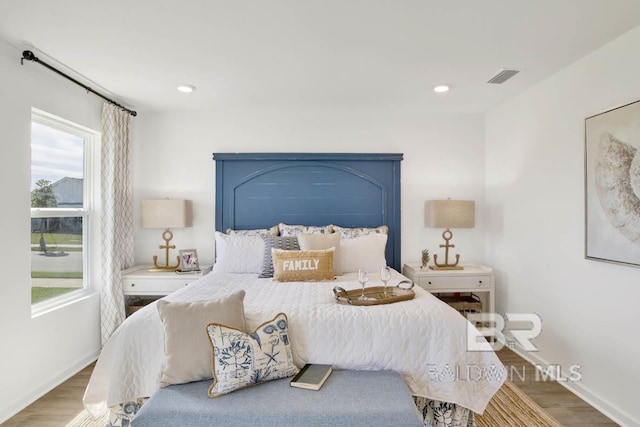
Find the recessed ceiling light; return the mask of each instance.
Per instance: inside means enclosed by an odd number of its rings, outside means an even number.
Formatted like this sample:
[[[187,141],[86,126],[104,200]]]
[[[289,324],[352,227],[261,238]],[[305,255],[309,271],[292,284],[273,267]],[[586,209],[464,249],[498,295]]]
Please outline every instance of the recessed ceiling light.
[[[433,90],[437,93],[442,93],[446,92],[450,90],[450,86],[446,84],[440,84],[435,86],[434,86]]]
[[[191,85],[184,84],[177,87],[177,90],[184,93],[190,93],[192,92],[196,89],[195,86]]]

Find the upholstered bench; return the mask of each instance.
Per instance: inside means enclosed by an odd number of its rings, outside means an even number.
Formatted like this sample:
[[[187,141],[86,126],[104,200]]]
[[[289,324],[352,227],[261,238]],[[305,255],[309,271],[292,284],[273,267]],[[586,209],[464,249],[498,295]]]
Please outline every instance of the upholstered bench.
[[[411,426],[421,427],[423,423],[407,387],[399,374],[392,371],[364,371],[334,370],[320,390],[316,391],[290,387],[290,378],[273,381],[244,389],[216,398],[208,398],[207,391],[211,381],[203,381],[166,387],[159,390],[144,404],[132,422],[132,427],[201,426]]]

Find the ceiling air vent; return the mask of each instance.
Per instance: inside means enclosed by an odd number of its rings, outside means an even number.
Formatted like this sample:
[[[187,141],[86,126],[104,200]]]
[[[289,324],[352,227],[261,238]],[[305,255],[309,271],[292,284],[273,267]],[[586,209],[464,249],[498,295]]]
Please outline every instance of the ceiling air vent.
[[[497,84],[501,84],[503,83],[515,75],[520,72],[518,70],[508,69],[503,69],[498,72],[494,77],[490,79],[487,83]]]

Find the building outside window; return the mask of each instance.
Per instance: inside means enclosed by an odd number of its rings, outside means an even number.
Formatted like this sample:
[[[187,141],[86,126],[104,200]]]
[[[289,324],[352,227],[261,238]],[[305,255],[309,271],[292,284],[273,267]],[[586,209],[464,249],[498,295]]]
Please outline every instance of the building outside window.
[[[99,133],[84,127],[36,109],[32,109],[31,140],[31,282],[32,306],[34,310],[65,302],[70,299],[82,297],[90,286],[91,269],[90,252],[97,243],[97,215],[99,179]]]

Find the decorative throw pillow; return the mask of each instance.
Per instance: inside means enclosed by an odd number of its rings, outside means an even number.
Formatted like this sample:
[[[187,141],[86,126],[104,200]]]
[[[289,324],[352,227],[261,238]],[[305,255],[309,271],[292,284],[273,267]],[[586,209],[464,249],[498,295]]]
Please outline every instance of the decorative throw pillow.
[[[358,237],[365,235],[374,234],[388,234],[388,226],[384,225],[378,227],[372,228],[363,227],[347,228],[334,225],[332,227],[335,233],[339,231],[342,233],[342,239],[348,239]]]
[[[343,273],[356,272],[361,268],[366,270],[371,273],[378,273],[382,267],[386,265],[385,251],[387,239],[387,234],[370,234],[348,239],[342,239],[340,246],[339,261]]]
[[[212,270],[219,272],[232,273],[260,273],[262,270],[262,266],[264,250],[264,240],[259,236],[229,235],[215,231],[215,242],[216,260]]]
[[[245,291],[240,291],[226,297],[212,301],[190,302],[170,302],[162,299],[157,301],[157,309],[164,326],[165,338],[165,361],[160,382],[161,387],[195,381],[205,380],[212,377],[211,368],[212,351],[207,337],[203,332],[208,324],[212,322],[218,322],[242,330],[246,330],[243,305]]]
[[[301,250],[319,250],[333,248],[335,249],[333,260],[333,270],[334,274],[338,275],[342,274],[342,267],[340,264],[340,252],[341,232],[334,232],[336,233],[322,234],[315,234],[302,233],[298,234],[298,242]]]
[[[274,272],[271,249],[273,248],[285,250],[298,250],[300,249],[297,237],[291,236],[287,237],[277,236],[266,236],[264,239],[265,245],[264,243],[265,248],[263,256],[263,261],[262,270],[258,278],[272,278]]]
[[[291,281],[307,281],[330,280],[336,279],[333,270],[333,262],[334,248],[324,250],[296,251],[288,251],[276,249],[272,249],[274,272],[273,276],[274,280],[286,282]]]
[[[226,234],[233,235],[255,236],[259,236],[263,237],[265,236],[272,235],[277,236],[279,232],[278,225],[276,225],[268,229],[255,229],[239,230],[235,230],[230,228],[226,230]]]
[[[218,323],[211,323],[206,328],[213,352],[212,366],[213,382],[208,391],[209,397],[218,397],[236,390],[263,382],[292,376],[296,374],[298,370],[294,364],[289,340],[288,327],[288,319],[284,313],[279,313],[274,319],[261,325],[253,332],[248,334],[240,330]]]
[[[331,225],[321,226],[290,225],[282,223],[278,223],[279,232],[280,236],[297,236],[298,233],[317,234],[325,234],[334,232]]]

